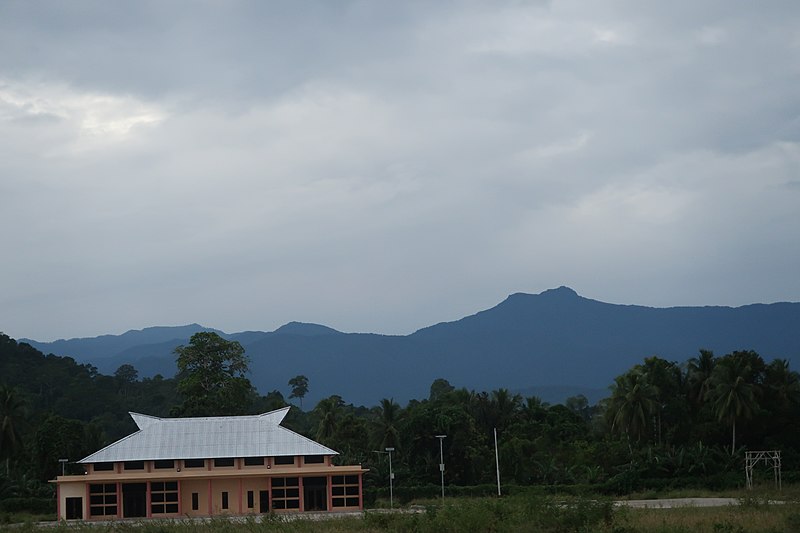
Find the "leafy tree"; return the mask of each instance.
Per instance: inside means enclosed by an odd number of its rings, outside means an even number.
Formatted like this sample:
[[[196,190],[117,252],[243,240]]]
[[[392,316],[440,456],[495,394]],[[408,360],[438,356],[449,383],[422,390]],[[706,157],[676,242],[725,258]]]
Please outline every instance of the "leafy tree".
[[[117,368],[117,369],[114,373],[114,375],[121,383],[128,384],[132,383],[138,380],[138,372],[134,366],[126,363]]]
[[[444,399],[446,395],[447,395],[455,390],[453,386],[447,380],[442,378],[438,378],[433,381],[430,387],[429,398],[430,401],[436,401]]]
[[[303,400],[304,396],[306,395],[309,389],[309,381],[307,377],[303,375],[299,375],[292,378],[288,381],[288,385],[293,389],[289,397],[292,398],[299,398],[300,402],[300,407],[302,410]]]
[[[18,392],[13,388],[3,384],[0,388],[0,459],[5,459],[6,467],[6,475],[9,475],[9,466],[10,458],[18,451],[21,446],[21,437],[19,431],[19,427],[20,423],[23,418],[23,401]]]
[[[183,403],[172,412],[179,416],[216,416],[245,414],[252,403],[254,394],[252,385],[246,377],[249,361],[242,346],[236,341],[227,341],[214,332],[200,332],[193,335],[188,346],[178,346],[174,352],[177,356],[178,376],[178,391],[183,397]]]
[[[87,447],[84,423],[78,420],[64,418],[58,415],[50,415],[38,424],[33,441],[33,453],[36,463],[39,479],[44,480],[50,479],[60,473],[59,459],[65,458],[75,462],[95,450]]]

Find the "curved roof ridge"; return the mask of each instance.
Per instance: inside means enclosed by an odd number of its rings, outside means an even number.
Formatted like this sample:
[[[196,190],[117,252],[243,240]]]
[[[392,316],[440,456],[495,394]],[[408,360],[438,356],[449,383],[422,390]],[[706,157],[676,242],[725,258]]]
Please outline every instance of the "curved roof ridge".
[[[289,455],[332,455],[338,452],[280,425],[292,406],[287,406],[258,415],[206,417],[163,418],[131,412],[131,416],[139,427],[138,431],[111,444],[79,461],[83,463],[149,460],[188,459],[231,457],[249,457]]]
[[[162,419],[159,417],[137,413],[135,412],[129,412],[129,414],[132,418],[141,431],[148,427],[161,421]]]

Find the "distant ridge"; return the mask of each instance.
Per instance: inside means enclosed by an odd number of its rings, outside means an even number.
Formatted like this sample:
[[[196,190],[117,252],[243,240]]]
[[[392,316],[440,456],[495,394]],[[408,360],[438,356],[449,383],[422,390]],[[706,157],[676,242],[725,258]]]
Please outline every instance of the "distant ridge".
[[[274,333],[279,334],[301,335],[308,336],[313,336],[337,334],[341,334],[341,332],[326,326],[310,323],[294,322],[290,322],[277,329]]]
[[[19,339],[19,342],[24,342],[45,353],[50,353],[73,356],[77,360],[89,360],[109,358],[139,346],[188,339],[195,333],[202,331],[211,331],[222,333],[218,330],[202,326],[198,324],[191,324],[182,326],[160,326],[148,327],[141,330],[129,330],[120,335],[102,335],[97,337],[62,339],[51,342],[40,342],[29,339]]]
[[[241,342],[251,360],[251,379],[262,393],[276,389],[288,393],[287,380],[301,373],[311,380],[307,403],[337,393],[350,402],[373,405],[383,398],[393,398],[397,401],[426,397],[432,380],[442,377],[459,387],[489,390],[502,387],[520,391],[537,390],[552,397],[572,391],[587,391],[587,396],[598,397],[597,390],[607,390],[613,378],[650,355],[681,362],[697,354],[700,348],[712,350],[719,355],[742,349],[756,350],[767,360],[782,358],[800,362],[800,303],[753,304],[740,307],[682,307],[660,308],[606,303],[586,298],[564,286],[536,294],[514,293],[494,307],[456,321],[439,323],[402,336],[339,332],[324,325],[290,322],[272,332],[253,331],[221,335]],[[103,372],[112,373],[121,363],[133,363],[142,375],[174,375],[174,347],[186,343],[193,332],[210,329],[195,324],[176,328],[153,328],[112,336],[41,343],[26,340],[41,351],[73,356],[77,361],[94,363]]]

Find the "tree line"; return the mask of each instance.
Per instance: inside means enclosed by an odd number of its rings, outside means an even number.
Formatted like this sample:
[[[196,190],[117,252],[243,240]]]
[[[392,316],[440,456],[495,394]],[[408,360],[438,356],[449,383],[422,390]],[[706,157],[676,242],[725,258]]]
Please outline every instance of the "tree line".
[[[384,449],[392,447],[397,489],[439,484],[439,435],[445,435],[442,449],[447,485],[474,486],[495,482],[495,453],[493,435],[497,432],[501,480],[506,484],[584,487],[617,494],[639,489],[693,485],[716,488],[743,484],[741,449],[780,449],[783,453],[784,479],[791,480],[800,469],[794,428],[800,427],[800,377],[783,359],[767,362],[754,351],[738,351],[719,356],[702,349],[699,354],[680,363],[652,356],[615,378],[607,398],[593,405],[580,395],[554,405],[504,389],[477,391],[454,387],[443,377],[432,382],[428,397],[412,400],[403,406],[388,397],[371,407],[353,405],[337,394],[321,400],[313,408],[302,410],[302,399],[313,385],[301,374],[288,382],[289,399],[299,399],[301,406],[291,410],[283,424],[340,452],[337,462],[368,466],[367,487],[385,487],[389,472]],[[246,379],[248,359],[240,345],[203,331],[175,351],[178,373],[174,379],[160,376],[140,379],[134,366],[124,364],[110,377],[68,358],[45,354],[0,334],[0,498],[47,496],[52,489],[44,482],[59,473],[59,459],[77,460],[137,429],[126,413],[130,410],[158,416],[210,416],[260,413],[289,405],[279,389],[261,396]],[[77,473],[81,469],[73,464],[67,466]]]

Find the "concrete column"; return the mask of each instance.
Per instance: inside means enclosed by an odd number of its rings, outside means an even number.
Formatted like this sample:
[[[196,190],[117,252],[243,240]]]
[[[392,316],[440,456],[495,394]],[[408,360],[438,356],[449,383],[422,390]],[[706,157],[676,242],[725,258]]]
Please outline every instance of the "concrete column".
[[[152,518],[151,493],[151,482],[147,480],[146,501],[146,518]]]
[[[327,478],[327,487],[326,491],[327,495],[327,505],[328,511],[333,511],[332,498],[332,476],[328,474]]]
[[[212,516],[213,514],[213,507],[212,486],[212,481],[209,477],[208,484],[208,516]]]
[[[303,477],[299,477],[298,479],[299,489],[299,502],[300,512],[305,512],[304,503]]]
[[[363,474],[359,473],[358,477],[359,481],[359,509],[363,511]]]

